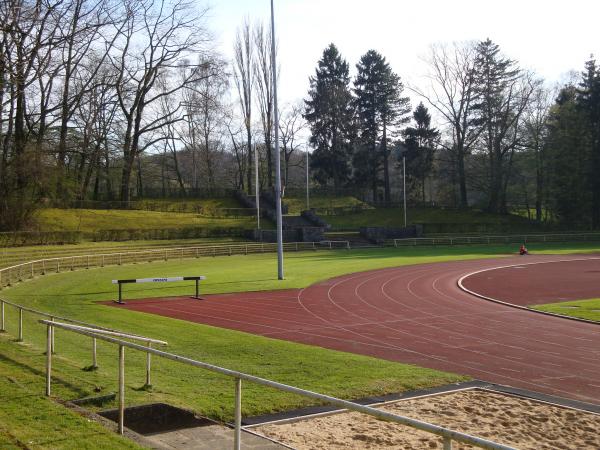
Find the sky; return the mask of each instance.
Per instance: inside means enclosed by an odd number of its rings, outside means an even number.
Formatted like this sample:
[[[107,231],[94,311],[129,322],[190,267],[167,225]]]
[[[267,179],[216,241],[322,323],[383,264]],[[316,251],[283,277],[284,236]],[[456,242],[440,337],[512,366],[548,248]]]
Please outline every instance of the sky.
[[[600,55],[600,36],[597,25],[600,9],[600,0],[498,0],[493,2],[484,0],[275,0],[276,33],[279,47],[278,62],[281,68],[279,88],[280,105],[306,98],[310,78],[325,47],[333,41],[353,69],[360,56],[370,49],[375,49],[388,59],[393,69],[407,85],[425,88],[424,75],[428,69],[421,59],[427,55],[431,43],[491,39],[499,45],[506,56],[519,61],[521,67],[535,71],[551,85],[566,80],[570,71],[581,71],[585,62],[592,53]],[[210,7],[206,21],[216,40],[217,48],[228,58],[232,58],[232,48],[237,28],[247,16],[252,21],[263,21],[267,23],[270,18],[270,0],[210,0],[202,5]]]

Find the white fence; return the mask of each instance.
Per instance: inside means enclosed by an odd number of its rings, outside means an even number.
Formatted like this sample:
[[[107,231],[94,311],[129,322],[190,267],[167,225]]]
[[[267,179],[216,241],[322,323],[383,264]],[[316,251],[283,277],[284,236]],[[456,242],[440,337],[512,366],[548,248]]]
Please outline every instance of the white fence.
[[[426,238],[415,238],[393,239],[393,243],[394,247],[411,246],[462,245],[479,244],[518,244],[556,242],[593,242],[600,241],[600,233],[573,233],[571,234],[524,234],[493,236],[445,236]]]
[[[0,289],[18,282],[33,278],[48,273],[58,273],[62,271],[71,271],[79,269],[87,269],[115,265],[161,261],[167,261],[176,259],[204,257],[209,256],[227,256],[277,252],[277,243],[245,243],[240,244],[188,247],[153,249],[130,252],[108,253],[58,257],[35,260],[0,269]],[[297,242],[293,243],[284,243],[284,252],[324,249],[338,249],[340,245],[323,244],[316,242]],[[343,245],[345,249],[349,244],[344,241]]]

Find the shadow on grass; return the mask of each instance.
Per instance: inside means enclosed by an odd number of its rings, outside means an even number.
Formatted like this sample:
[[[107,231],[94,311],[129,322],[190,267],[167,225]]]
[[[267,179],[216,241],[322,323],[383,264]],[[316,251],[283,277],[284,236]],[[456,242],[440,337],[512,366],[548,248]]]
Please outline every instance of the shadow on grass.
[[[0,354],[0,363],[12,365],[20,369],[38,377],[44,377],[46,376],[45,372],[20,361],[10,358],[4,354]],[[78,395],[84,396],[88,394],[89,392],[69,382],[53,373],[52,378],[52,384],[58,384],[70,390]]]

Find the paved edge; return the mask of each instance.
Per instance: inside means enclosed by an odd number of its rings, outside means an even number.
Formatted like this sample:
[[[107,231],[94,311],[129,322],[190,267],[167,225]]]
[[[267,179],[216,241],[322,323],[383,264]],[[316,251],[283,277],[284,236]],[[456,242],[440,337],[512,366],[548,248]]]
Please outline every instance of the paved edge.
[[[469,294],[482,299],[507,306],[544,315],[571,320],[596,325],[600,325],[600,322],[590,320],[581,318],[543,311],[507,302],[478,293],[467,288],[463,285],[463,281],[467,278],[480,273],[501,269],[520,266],[521,266],[556,263],[576,261],[595,260],[600,259],[600,257],[590,257],[588,258],[566,259],[517,264],[506,265],[483,269],[469,273],[458,279],[457,284],[460,289]]]
[[[415,398],[432,396],[474,389],[484,390],[496,393],[505,394],[536,401],[556,406],[600,415],[600,405],[593,404],[523,389],[476,380],[445,385],[432,388],[414,390],[401,393],[396,393],[378,397],[369,397],[352,401],[359,404],[375,406],[393,402]],[[314,406],[289,411],[252,417],[243,418],[242,424],[245,428],[250,430],[255,427],[277,422],[284,422],[307,419],[313,417],[338,413],[345,410],[330,406]]]

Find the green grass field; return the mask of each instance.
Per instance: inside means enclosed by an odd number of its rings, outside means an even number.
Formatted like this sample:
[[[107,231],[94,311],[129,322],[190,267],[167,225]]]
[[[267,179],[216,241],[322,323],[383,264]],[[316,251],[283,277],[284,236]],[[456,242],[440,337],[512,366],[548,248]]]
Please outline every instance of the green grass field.
[[[43,370],[43,359],[28,349],[24,351],[21,346],[10,342],[4,338],[0,338],[0,448],[7,450],[18,449],[97,449],[104,450],[141,448],[132,442],[106,429],[97,423],[86,418],[45,397],[43,388],[44,382],[41,374]],[[73,398],[80,394],[78,390],[71,387],[78,383],[76,379],[68,378],[60,368],[56,373],[59,382],[54,384],[58,394],[66,398]]]
[[[539,310],[574,317],[600,322],[600,299],[591,299],[587,300],[581,300],[565,302],[561,302],[542,305],[536,305],[530,307],[537,310]]]
[[[386,267],[461,259],[496,257],[514,253],[514,246],[466,246],[448,247],[387,248],[290,253],[286,255],[286,281],[276,281],[276,262],[273,254],[208,258],[111,267],[48,275],[15,286],[0,293],[3,298],[56,314],[142,334],[169,341],[169,351],[223,366],[305,388],[345,398],[358,398],[444,384],[461,380],[465,377],[367,357],[282,341],[136,312],[116,309],[97,303],[115,298],[116,291],[110,280],[114,278],[202,274],[209,277],[203,285],[203,293],[248,291],[301,287],[341,274]],[[144,381],[144,356],[127,351],[126,396],[128,405],[161,401],[188,408],[218,419],[232,418],[233,385],[232,380],[173,362],[153,358],[153,388],[148,392],[142,388]],[[99,342],[99,370],[92,372],[82,370],[91,363],[90,341],[58,329],[56,333],[57,356],[54,366],[57,372],[56,390],[63,399],[116,391],[116,347]],[[38,383],[27,391],[43,392],[43,380],[45,329],[26,313],[24,324],[26,345],[9,343],[16,333],[16,311],[7,308],[8,334],[0,337],[0,355],[8,348],[13,354],[8,357],[38,374]],[[249,416],[305,406],[311,403],[300,397],[244,383],[243,414]],[[156,297],[189,294],[191,285],[175,284],[128,285],[125,298]],[[535,253],[599,252],[600,246],[581,244],[535,245]],[[111,402],[103,407],[115,406]]]

